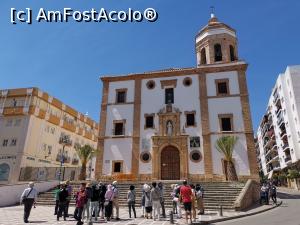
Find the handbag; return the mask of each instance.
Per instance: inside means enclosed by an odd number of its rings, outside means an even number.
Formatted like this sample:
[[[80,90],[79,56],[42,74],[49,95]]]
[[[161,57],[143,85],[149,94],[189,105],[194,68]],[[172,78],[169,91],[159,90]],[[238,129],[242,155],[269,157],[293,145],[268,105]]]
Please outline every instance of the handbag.
[[[31,189],[27,195],[25,196],[23,196],[22,201],[22,203],[24,203],[26,199],[27,199],[31,192],[32,192],[33,188],[31,188]]]
[[[174,202],[178,202],[179,200],[179,198],[178,197],[174,197],[173,200]]]
[[[105,200],[104,205],[105,207],[109,205],[112,197],[114,193],[113,192],[108,200]]]

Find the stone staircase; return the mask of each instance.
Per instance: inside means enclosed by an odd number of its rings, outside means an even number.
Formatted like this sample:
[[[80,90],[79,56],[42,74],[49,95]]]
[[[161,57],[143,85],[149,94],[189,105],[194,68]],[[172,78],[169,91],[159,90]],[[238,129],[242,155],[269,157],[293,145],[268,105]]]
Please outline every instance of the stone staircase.
[[[234,210],[234,203],[244,186],[244,183],[220,182],[200,182],[201,186],[203,186],[204,190],[204,204],[206,209],[213,210],[218,210],[221,204],[224,210]],[[53,190],[48,190],[50,191],[39,194],[37,204],[42,205],[55,205]],[[121,183],[117,186],[119,190],[119,202],[121,206],[127,206],[127,193],[129,189],[130,183]],[[172,208],[172,204],[171,191],[172,193],[171,184],[176,183],[177,182],[172,181],[168,182],[164,181],[164,195],[166,208]],[[143,183],[135,183],[136,197],[136,207],[139,207],[141,202],[142,188]],[[79,189],[80,183],[72,183],[74,193]],[[73,198],[70,204],[74,206],[75,202]],[[178,181],[178,183],[182,183]]]

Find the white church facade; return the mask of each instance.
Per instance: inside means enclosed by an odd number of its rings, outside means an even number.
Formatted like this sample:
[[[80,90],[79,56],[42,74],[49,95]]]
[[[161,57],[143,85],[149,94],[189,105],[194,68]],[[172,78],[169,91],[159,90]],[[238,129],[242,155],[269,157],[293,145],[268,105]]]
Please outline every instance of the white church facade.
[[[196,39],[197,66],[193,68],[171,69],[141,73],[116,76],[102,76],[103,88],[99,130],[98,153],[96,164],[95,173],[99,179],[112,177],[127,180],[177,180],[181,179],[198,180],[225,180],[222,162],[223,155],[216,150],[215,143],[218,138],[224,135],[234,135],[239,138],[234,150],[234,156],[235,165],[239,179],[257,178],[257,171],[256,160],[246,78],[247,63],[238,59],[236,31],[225,24],[218,21],[213,14],[208,24],[197,34]]]

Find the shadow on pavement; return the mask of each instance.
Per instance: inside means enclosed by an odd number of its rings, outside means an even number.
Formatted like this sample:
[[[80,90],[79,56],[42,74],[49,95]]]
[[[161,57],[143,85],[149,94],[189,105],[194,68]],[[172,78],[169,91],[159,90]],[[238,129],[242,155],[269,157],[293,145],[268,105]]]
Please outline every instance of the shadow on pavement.
[[[300,195],[296,194],[291,194],[280,192],[278,192],[277,195],[278,198],[283,199],[300,199]]]
[[[29,221],[29,223],[35,223],[39,224],[42,223],[46,223],[48,221]]]

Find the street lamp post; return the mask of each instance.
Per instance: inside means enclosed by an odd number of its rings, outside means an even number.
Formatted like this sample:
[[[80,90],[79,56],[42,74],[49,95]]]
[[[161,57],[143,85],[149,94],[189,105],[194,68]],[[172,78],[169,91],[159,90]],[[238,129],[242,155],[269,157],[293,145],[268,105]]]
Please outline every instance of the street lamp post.
[[[66,135],[62,135],[59,140],[59,144],[62,144],[63,146],[63,147],[60,159],[60,167],[59,178],[59,182],[63,180],[64,180],[64,175],[62,178],[62,170],[65,158],[64,154],[66,153],[64,151],[66,146],[68,146],[72,145],[72,143],[70,139],[70,136]]]

